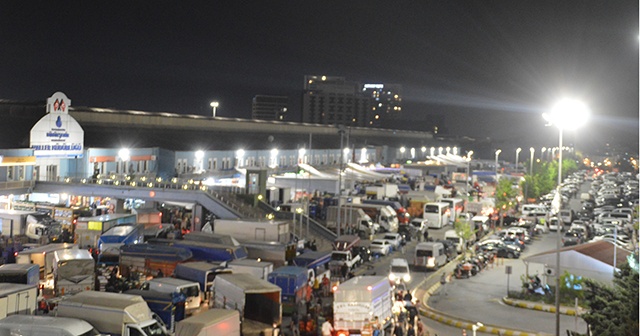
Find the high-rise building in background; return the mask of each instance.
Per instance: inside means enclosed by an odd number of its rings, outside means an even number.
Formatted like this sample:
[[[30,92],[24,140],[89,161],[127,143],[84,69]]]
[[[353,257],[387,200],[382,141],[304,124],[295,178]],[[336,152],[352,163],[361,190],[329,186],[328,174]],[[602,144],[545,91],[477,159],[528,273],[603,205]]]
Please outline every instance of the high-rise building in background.
[[[371,99],[363,94],[360,89],[361,85],[355,82],[347,81],[344,77],[326,76],[305,76],[302,109],[302,122],[331,125],[364,126],[369,126],[369,114],[371,107]]]
[[[288,109],[288,97],[284,96],[256,95],[252,101],[252,119],[283,121],[287,119],[286,117]]]
[[[343,77],[329,76],[305,76],[302,111],[303,122],[326,124],[341,124],[349,126],[372,127],[379,127],[386,128],[398,121],[402,111],[401,84],[363,84],[347,80]]]
[[[388,122],[400,119],[402,108],[402,101],[401,94],[402,86],[398,84],[364,84],[362,87],[362,94],[371,98],[371,109],[369,115],[368,126],[388,128]]]

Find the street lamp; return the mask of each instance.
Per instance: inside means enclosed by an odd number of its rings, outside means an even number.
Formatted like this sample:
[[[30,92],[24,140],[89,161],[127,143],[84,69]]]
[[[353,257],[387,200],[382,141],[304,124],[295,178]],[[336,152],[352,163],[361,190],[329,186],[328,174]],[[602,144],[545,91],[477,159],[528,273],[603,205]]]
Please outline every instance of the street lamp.
[[[200,150],[197,150],[194,155],[195,157],[195,165],[198,169],[197,173],[199,173],[203,171],[203,165],[204,151]]]
[[[495,174],[496,184],[498,181],[498,159],[500,152],[501,154],[501,149],[497,149],[495,153]]]
[[[520,147],[516,149],[516,153],[515,168],[516,173],[518,172],[518,168],[519,154],[520,153],[522,149]]]
[[[212,101],[210,104],[210,105],[212,108],[213,118],[217,117],[216,116],[216,111],[218,106],[219,108],[219,102],[217,101]]]
[[[563,132],[565,129],[572,130],[581,126],[587,121],[589,114],[588,108],[584,103],[570,99],[563,99],[555,105],[549,113],[543,113],[543,118],[548,122],[558,128],[559,132],[559,144],[558,175],[556,197],[558,197],[560,192],[560,187],[562,179],[562,160]],[[560,304],[560,259],[561,237],[561,231],[558,224],[557,231],[556,270],[556,291],[555,295],[556,321],[556,336],[560,336],[560,316],[559,312]],[[559,201],[557,211],[559,212],[562,206],[561,200]]]
[[[533,177],[532,173],[535,148],[531,147],[530,150],[530,168],[529,175],[530,175],[525,186],[525,204],[528,197],[528,191],[529,183],[532,182]]]
[[[474,153],[473,150],[472,150],[467,153],[467,183],[465,187],[466,190],[469,191],[469,183],[473,181],[472,180],[470,174],[470,167],[471,157],[473,154]]]
[[[545,153],[547,149],[546,147],[542,147],[541,152],[541,157],[543,160],[547,160],[545,158]]]
[[[118,156],[122,162],[123,166],[123,172],[126,176],[127,172],[127,167],[126,162],[130,160],[130,150],[126,148],[119,149]]]

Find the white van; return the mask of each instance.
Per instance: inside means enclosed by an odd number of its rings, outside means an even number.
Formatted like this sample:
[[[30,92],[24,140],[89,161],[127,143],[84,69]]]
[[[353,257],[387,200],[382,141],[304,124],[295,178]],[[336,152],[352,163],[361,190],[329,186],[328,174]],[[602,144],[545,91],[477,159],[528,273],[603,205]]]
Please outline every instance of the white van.
[[[525,217],[540,216],[544,216],[547,214],[548,210],[546,206],[541,204],[526,204],[522,206],[522,210],[521,211],[523,216]]]
[[[444,250],[444,245],[439,242],[424,242],[417,244],[415,249],[414,262],[414,266],[418,268],[437,269],[447,263],[447,257]]]
[[[450,241],[456,246],[456,249],[458,253],[462,253],[464,250],[464,244],[465,246],[463,239],[459,237],[455,230],[449,230],[445,232],[444,237],[445,240]],[[476,238],[476,234],[474,232],[473,234],[467,242],[468,246],[474,242],[475,242]]]
[[[185,311],[187,314],[191,314],[200,307],[202,300],[199,283],[181,279],[166,277],[154,278],[144,283],[141,288],[143,290],[151,290],[166,293],[172,293],[174,292],[183,294],[186,296]]]
[[[25,336],[53,335],[66,336],[90,336],[99,335],[98,331],[90,324],[84,320],[73,318],[46,316],[16,315],[12,315],[0,320],[0,336],[20,335]]]
[[[393,284],[400,283],[406,283],[411,281],[411,277],[409,265],[406,259],[402,258],[393,258],[390,264],[389,279]]]
[[[424,205],[423,218],[428,220],[428,224],[430,228],[441,228],[449,224],[451,219],[451,211],[449,203],[439,202],[435,202],[433,203],[427,203]]]

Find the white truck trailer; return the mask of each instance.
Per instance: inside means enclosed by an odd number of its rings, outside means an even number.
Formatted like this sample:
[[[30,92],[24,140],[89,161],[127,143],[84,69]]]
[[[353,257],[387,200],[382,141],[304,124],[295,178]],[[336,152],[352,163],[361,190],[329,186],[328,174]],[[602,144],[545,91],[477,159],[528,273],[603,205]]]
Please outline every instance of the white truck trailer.
[[[260,279],[266,280],[269,273],[273,272],[274,266],[272,262],[260,261],[252,259],[238,259],[227,262],[227,267],[231,269],[233,273],[244,273],[251,274]]]
[[[63,249],[54,252],[53,273],[53,282],[52,286],[54,294],[57,296],[69,295],[84,291],[94,290],[95,282],[95,261],[89,251],[84,249]],[[47,289],[48,282],[45,286]]]
[[[240,241],[273,241],[285,243],[291,240],[289,229],[289,223],[285,221],[262,221],[240,220],[234,220],[216,219],[212,225],[212,232],[216,234],[229,235]]]
[[[247,324],[248,321],[253,321],[265,326],[270,327],[281,324],[282,317],[281,298],[281,288],[265,280],[259,279],[250,274],[221,274],[217,275],[214,281],[214,289],[215,293],[214,308],[228,309],[242,311],[243,326],[243,333],[248,335],[248,331],[244,329],[251,323]]]
[[[210,309],[181,321],[177,322],[176,335],[185,336],[241,336],[240,317],[238,310],[218,309]]]
[[[337,335],[343,334],[362,334],[363,327],[377,316],[384,329],[390,328],[392,317],[392,309],[393,303],[391,293],[392,289],[388,278],[383,276],[358,276],[340,284],[334,294],[333,308],[334,314],[334,327]]]
[[[358,227],[358,232],[368,237],[377,231],[378,225],[373,223],[372,219],[362,209],[349,207],[328,206],[326,214],[326,218],[327,228],[336,232],[338,226],[345,231],[347,227]],[[338,223],[338,211],[340,208],[340,223]]]
[[[169,336],[158,322],[152,317],[152,313],[147,304],[141,296],[116,293],[89,291],[85,291],[63,299],[58,303],[56,316],[63,317],[77,318],[88,322],[101,333],[106,334],[126,336]]]
[[[33,285],[6,283],[0,283],[0,318],[4,318],[10,315],[17,314],[30,315],[34,315],[37,305],[37,291],[38,285],[32,284]]]

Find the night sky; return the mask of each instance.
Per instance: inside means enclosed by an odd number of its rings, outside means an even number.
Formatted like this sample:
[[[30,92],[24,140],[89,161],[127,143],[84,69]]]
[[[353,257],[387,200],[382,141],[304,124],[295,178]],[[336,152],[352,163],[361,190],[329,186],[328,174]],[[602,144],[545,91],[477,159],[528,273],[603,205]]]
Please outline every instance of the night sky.
[[[366,83],[397,83],[403,85],[403,108],[409,129],[420,129],[419,124],[434,114],[446,117],[446,134],[495,139],[496,146],[507,144],[516,147],[557,146],[557,128],[545,127],[541,114],[562,97],[574,97],[587,103],[593,111],[589,123],[575,134],[566,134],[567,141],[587,151],[601,148],[608,142],[638,153],[639,108],[638,65],[638,1],[521,1],[267,1],[125,1],[3,1],[0,5],[0,99],[41,102],[56,91],[64,91],[75,106],[85,106],[210,115],[209,101],[220,100],[219,116],[250,118],[252,97],[257,94],[284,95],[290,96],[290,120],[298,121],[304,75],[344,76],[349,80]]]

